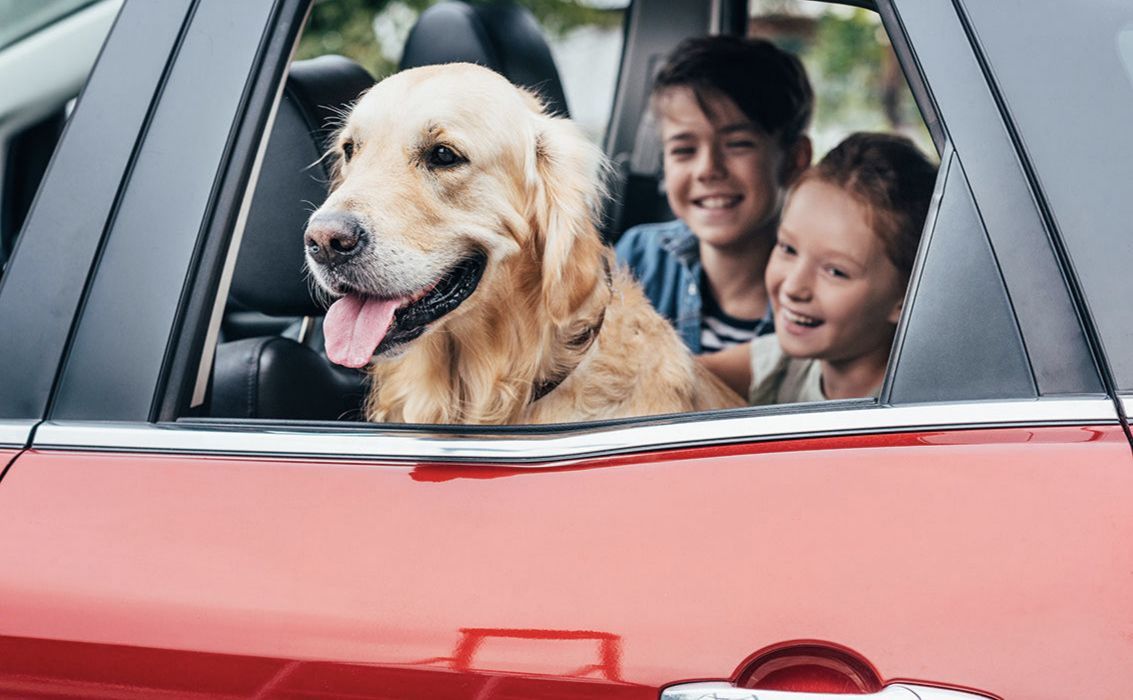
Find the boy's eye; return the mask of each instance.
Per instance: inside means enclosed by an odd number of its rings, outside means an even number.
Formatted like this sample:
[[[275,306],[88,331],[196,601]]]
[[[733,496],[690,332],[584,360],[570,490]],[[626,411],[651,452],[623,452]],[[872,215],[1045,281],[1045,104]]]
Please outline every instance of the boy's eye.
[[[671,156],[678,157],[690,156],[695,153],[695,149],[691,147],[678,147],[676,148],[672,148],[669,152]]]
[[[733,141],[730,141],[725,144],[727,148],[736,150],[751,149],[755,148],[756,145],[754,141],[750,140],[737,140]]]

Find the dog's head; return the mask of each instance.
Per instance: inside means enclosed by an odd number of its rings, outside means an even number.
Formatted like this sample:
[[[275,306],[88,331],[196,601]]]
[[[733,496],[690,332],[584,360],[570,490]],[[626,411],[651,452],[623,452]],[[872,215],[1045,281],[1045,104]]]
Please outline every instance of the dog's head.
[[[317,284],[339,299],[329,310],[325,325],[328,354],[337,363],[360,368],[374,357],[394,352],[432,327],[438,327],[488,304],[517,313],[542,314],[556,322],[565,322],[600,282],[602,246],[593,223],[601,195],[602,155],[571,122],[545,114],[537,99],[492,71],[468,63],[405,70],[379,83],[356,103],[337,139],[338,177],[329,198],[312,216],[305,235],[308,268]]]

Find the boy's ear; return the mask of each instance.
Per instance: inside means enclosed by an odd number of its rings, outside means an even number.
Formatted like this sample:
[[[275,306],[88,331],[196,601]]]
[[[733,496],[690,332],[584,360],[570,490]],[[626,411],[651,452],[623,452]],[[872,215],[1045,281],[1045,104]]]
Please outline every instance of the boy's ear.
[[[782,186],[788,187],[810,166],[813,155],[813,146],[809,136],[801,135],[793,146],[789,148],[785,154],[780,175]]]

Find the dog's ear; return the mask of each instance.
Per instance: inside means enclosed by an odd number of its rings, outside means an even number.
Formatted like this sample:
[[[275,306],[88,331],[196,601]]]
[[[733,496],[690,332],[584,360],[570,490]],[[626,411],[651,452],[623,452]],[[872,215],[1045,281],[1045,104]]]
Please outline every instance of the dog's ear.
[[[528,219],[532,227],[537,251],[541,254],[542,294],[551,318],[558,324],[569,319],[587,299],[604,276],[602,262],[605,247],[597,230],[604,193],[603,179],[608,166],[601,150],[587,139],[574,123],[566,119],[548,116],[539,109],[536,115],[535,142],[528,172],[530,194]]]

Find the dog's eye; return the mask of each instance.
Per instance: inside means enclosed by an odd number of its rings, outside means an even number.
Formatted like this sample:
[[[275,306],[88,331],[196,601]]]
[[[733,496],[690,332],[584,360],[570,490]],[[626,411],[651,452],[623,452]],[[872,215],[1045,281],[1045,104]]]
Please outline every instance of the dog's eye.
[[[355,146],[352,141],[345,141],[342,146],[344,161],[348,163],[352,158],[354,154]]]
[[[427,164],[431,167],[435,167],[444,168],[453,166],[466,161],[456,153],[452,148],[444,145],[438,145],[431,148],[427,155]]]

